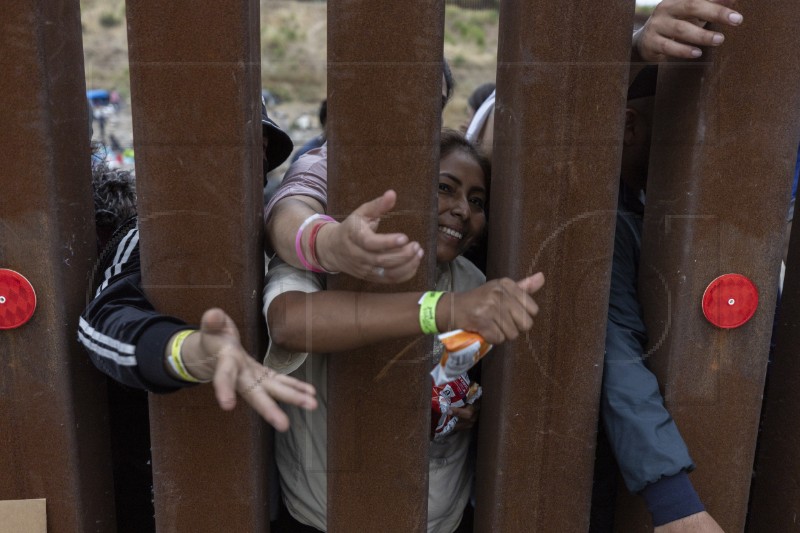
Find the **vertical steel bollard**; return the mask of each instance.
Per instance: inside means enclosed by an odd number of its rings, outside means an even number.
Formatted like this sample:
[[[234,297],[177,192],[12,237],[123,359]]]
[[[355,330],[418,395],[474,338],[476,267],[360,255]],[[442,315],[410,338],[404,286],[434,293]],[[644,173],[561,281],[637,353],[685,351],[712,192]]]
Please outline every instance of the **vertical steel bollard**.
[[[749,514],[749,531],[755,533],[764,532],[791,531],[797,528],[796,520],[800,513],[800,491],[795,481],[800,470],[799,443],[797,416],[800,397],[796,381],[800,373],[797,356],[800,292],[800,242],[800,230],[794,230],[791,237],[786,274],[775,335],[775,350],[766,389],[762,431],[759,436],[759,443]]]
[[[800,438],[797,414],[800,410],[800,391],[797,386],[797,379],[800,374],[797,357],[800,292],[800,229],[796,229],[791,233],[785,279],[775,333],[775,349],[768,376],[762,422],[749,514],[749,529],[752,533],[783,531],[791,531],[797,528],[797,518],[800,514],[800,488],[796,482],[800,473],[800,457],[798,445]],[[791,115],[794,120],[790,127],[783,130],[787,140],[799,137],[800,120],[795,112]],[[799,93],[796,89],[792,96],[782,108],[786,110],[797,110]],[[791,160],[781,159],[782,167],[791,174]],[[788,152],[781,151],[784,157]]]
[[[203,311],[212,305],[224,308],[239,326],[245,348],[256,357],[262,355],[260,293],[263,280],[262,224],[262,137],[259,117],[260,99],[259,3],[253,0],[189,2],[159,2],[132,0],[127,6],[134,130],[139,191],[142,271],[146,291],[158,310],[198,323]],[[265,459],[265,425],[241,399],[234,413],[223,412],[215,402],[211,385],[166,396],[151,395],[150,402],[156,522],[159,531],[263,531],[268,528]]]
[[[438,171],[438,133],[440,124],[444,6],[441,2],[376,2],[369,0],[331,0],[328,4],[329,30],[329,213],[341,219],[359,205],[393,187],[399,195],[394,213],[381,222],[380,231],[403,231],[426,248],[426,258],[416,277],[407,284],[378,287],[340,276],[329,278],[330,287],[354,290],[421,290],[433,287],[436,178]],[[426,531],[430,399],[429,354],[431,339],[421,337],[331,356],[329,370],[328,439],[328,518],[330,531]]]
[[[660,69],[644,226],[639,286],[649,335],[652,366],[661,380],[667,405],[687,443],[698,469],[690,476],[708,510],[725,531],[743,531],[746,514],[764,378],[775,304],[792,165],[798,140],[800,66],[794,57],[800,38],[792,29],[800,23],[800,14],[791,1],[772,2],[769,9],[756,9],[753,2],[739,6],[748,18],[742,28],[727,31],[724,48],[706,51],[706,63],[669,63]],[[730,286],[716,277],[738,273],[753,282],[758,293],[757,303],[742,279]],[[747,320],[748,305],[756,312]],[[621,531],[634,531],[623,523]]]
[[[477,486],[476,531],[585,531],[588,527],[594,453],[619,174],[633,2],[621,1],[609,4],[525,2],[511,0],[501,4],[494,156],[489,252],[489,277],[509,276],[515,280],[542,270],[547,284],[535,297],[541,309],[531,333],[495,349],[484,362],[484,402],[481,414]]]
[[[48,530],[57,533],[115,531],[114,510],[104,377],[95,371],[76,339],[77,320],[85,302],[88,278],[96,252],[91,183],[88,122],[81,38],[80,8],[77,0],[46,1],[32,0],[5,3],[0,6],[0,86],[3,96],[0,119],[0,270],[0,365],[0,500],[46,498]],[[34,312],[32,293],[5,269],[14,270],[29,280],[38,301]]]

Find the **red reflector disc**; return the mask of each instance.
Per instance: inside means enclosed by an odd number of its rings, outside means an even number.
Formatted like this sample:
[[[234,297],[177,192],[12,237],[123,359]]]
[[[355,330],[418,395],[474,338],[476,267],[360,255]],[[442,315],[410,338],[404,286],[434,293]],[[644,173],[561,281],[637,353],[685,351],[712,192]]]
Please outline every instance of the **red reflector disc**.
[[[32,316],[36,307],[36,294],[30,282],[22,275],[12,270],[6,269],[0,269],[0,330],[13,329],[25,324]]]
[[[703,294],[702,303],[703,312],[707,320],[718,327],[727,329],[739,327],[748,321],[754,314],[758,305],[758,290],[751,280],[739,274],[725,274],[713,280],[708,286]]]

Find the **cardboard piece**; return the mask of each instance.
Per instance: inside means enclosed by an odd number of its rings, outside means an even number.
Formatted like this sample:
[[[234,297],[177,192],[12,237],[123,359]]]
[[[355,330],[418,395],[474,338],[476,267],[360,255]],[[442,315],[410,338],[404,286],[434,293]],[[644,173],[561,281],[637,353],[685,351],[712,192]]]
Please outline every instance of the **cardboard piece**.
[[[0,500],[0,533],[46,533],[46,499],[30,499],[28,500]]]

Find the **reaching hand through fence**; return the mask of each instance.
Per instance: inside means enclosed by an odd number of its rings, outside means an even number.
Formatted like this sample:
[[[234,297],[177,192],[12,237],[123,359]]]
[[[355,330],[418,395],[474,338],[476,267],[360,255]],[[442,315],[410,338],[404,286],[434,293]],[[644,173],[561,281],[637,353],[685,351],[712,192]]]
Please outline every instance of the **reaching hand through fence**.
[[[424,253],[422,248],[418,242],[409,240],[408,236],[402,233],[377,233],[381,218],[390,214],[396,203],[397,194],[392,190],[388,190],[383,195],[361,205],[340,224],[329,224],[320,229],[317,244],[319,261],[326,270],[346,273],[355,277],[379,283],[399,283],[411,279],[416,273]]]
[[[283,402],[310,410],[317,408],[314,386],[278,373],[263,366],[250,356],[241,344],[238,329],[232,319],[221,309],[214,308],[206,311],[203,315],[200,329],[188,335],[178,349],[185,371],[191,377],[201,382],[213,381],[216,399],[223,410],[232,410],[236,405],[237,393],[270,424],[280,431],[288,430],[290,421],[275,401]],[[176,379],[186,379],[179,367],[175,369],[171,362],[167,366]],[[177,333],[168,344],[165,357],[168,361],[172,355],[175,339],[182,333]]]

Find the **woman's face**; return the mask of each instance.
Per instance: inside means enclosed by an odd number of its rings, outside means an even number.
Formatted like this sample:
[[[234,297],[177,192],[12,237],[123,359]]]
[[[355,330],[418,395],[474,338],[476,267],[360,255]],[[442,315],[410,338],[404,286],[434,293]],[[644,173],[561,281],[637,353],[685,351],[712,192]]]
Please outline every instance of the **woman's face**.
[[[443,263],[452,261],[472,245],[482,234],[486,226],[485,205],[487,196],[485,176],[479,164],[471,155],[460,149],[456,149],[441,159],[438,189],[438,221],[437,244],[437,263]]]

